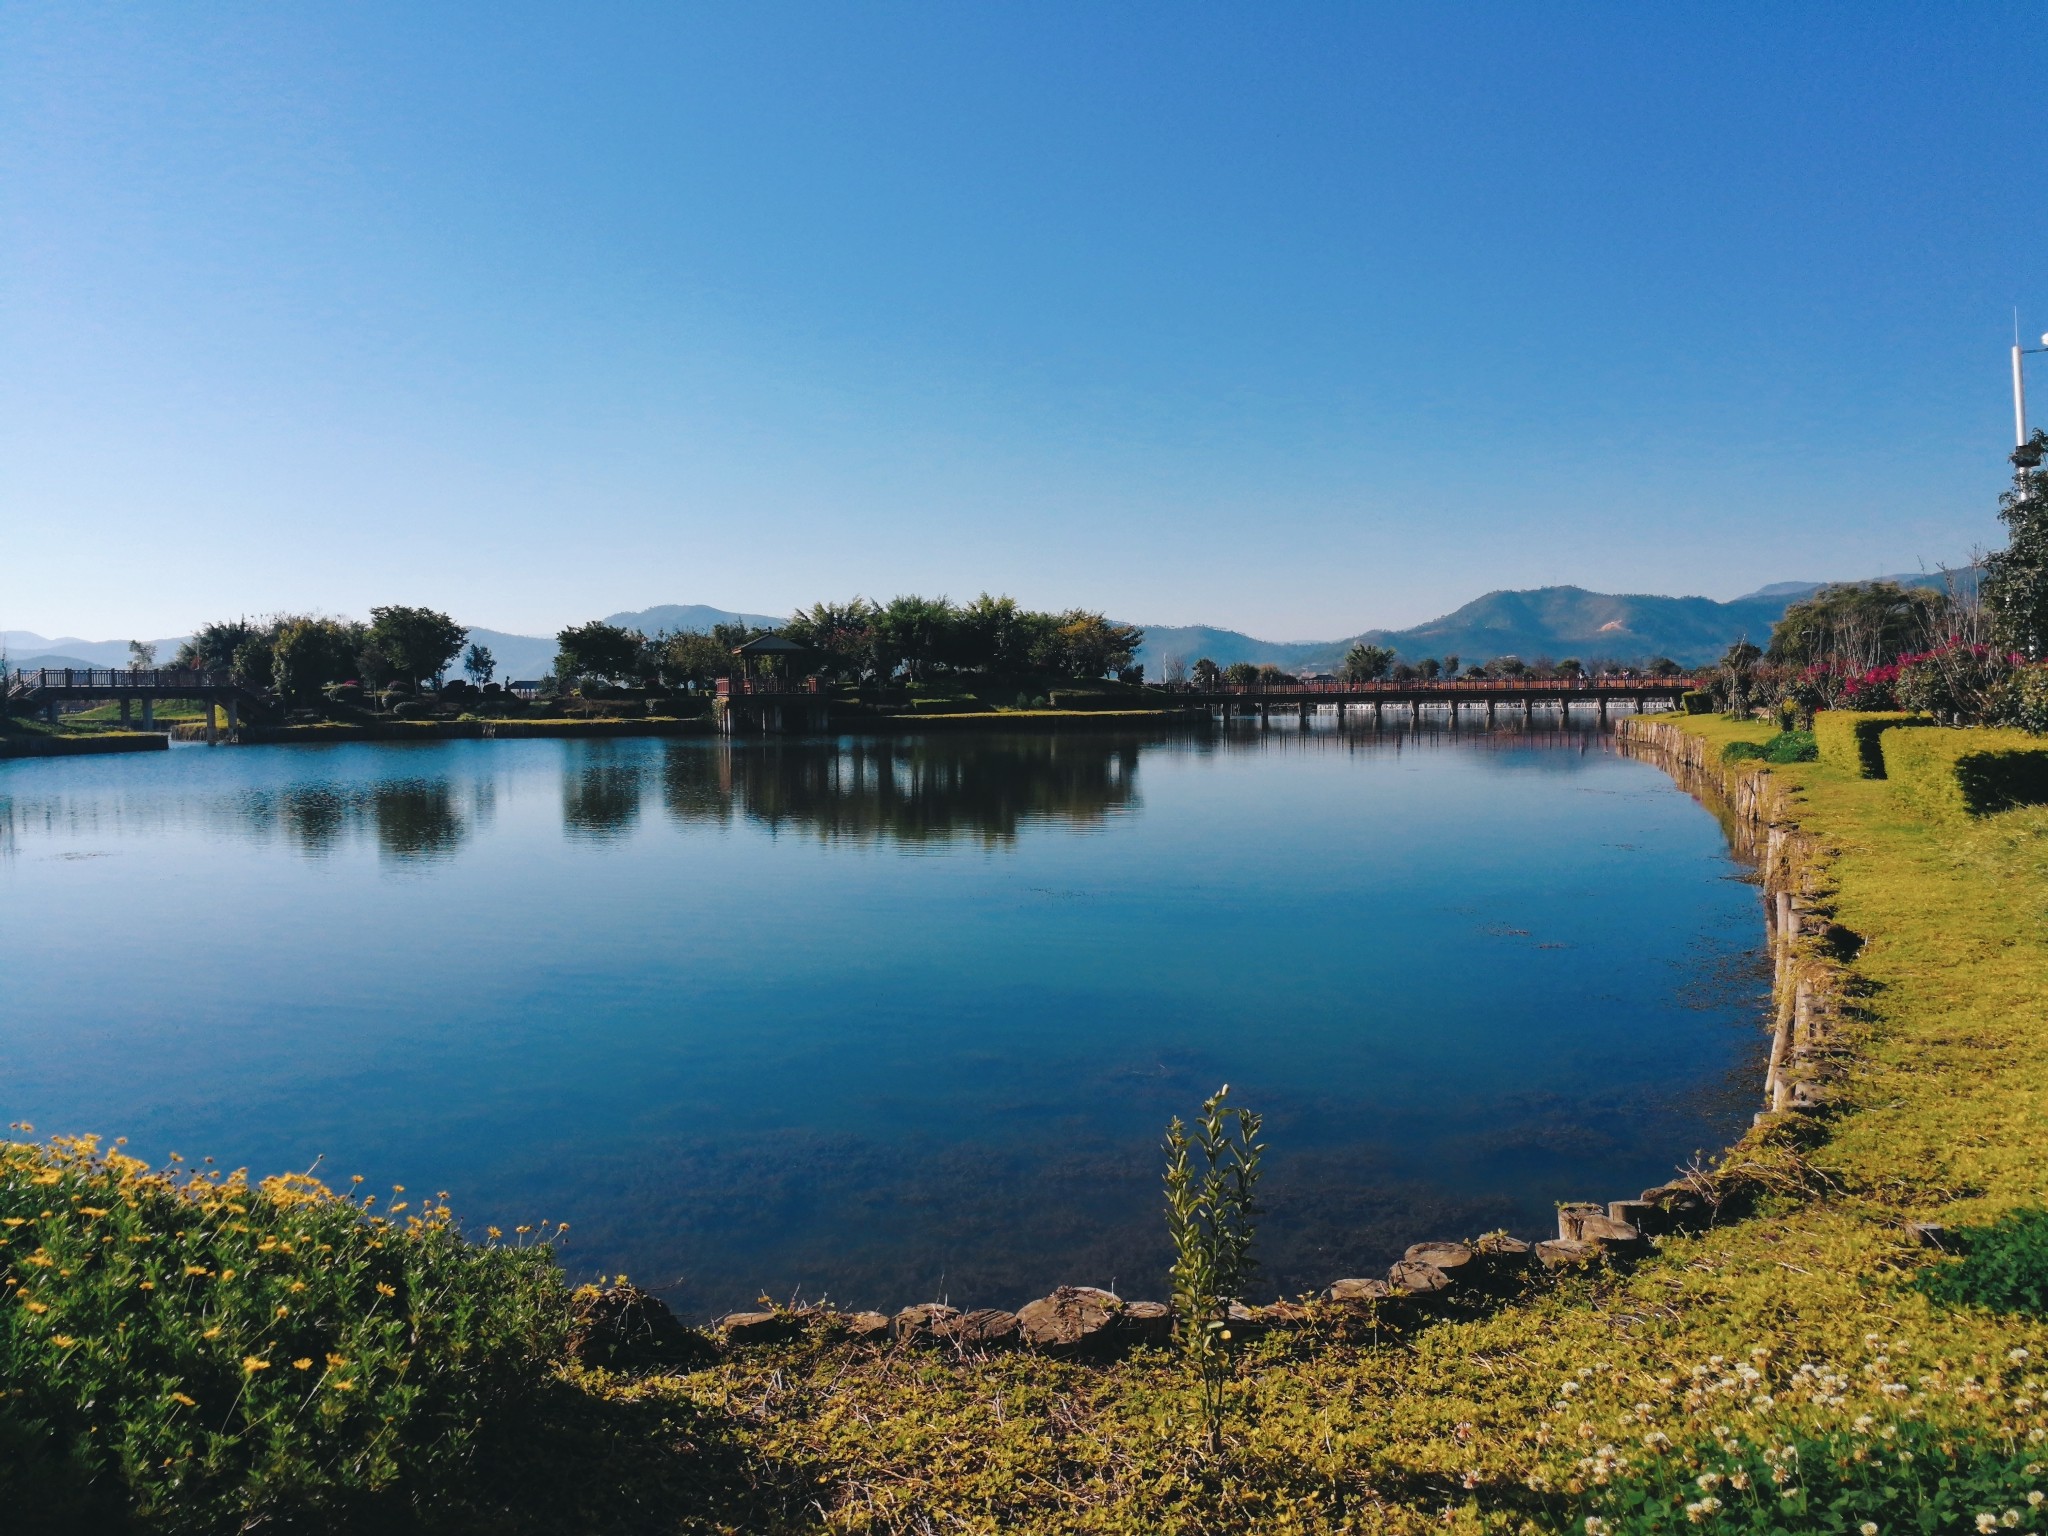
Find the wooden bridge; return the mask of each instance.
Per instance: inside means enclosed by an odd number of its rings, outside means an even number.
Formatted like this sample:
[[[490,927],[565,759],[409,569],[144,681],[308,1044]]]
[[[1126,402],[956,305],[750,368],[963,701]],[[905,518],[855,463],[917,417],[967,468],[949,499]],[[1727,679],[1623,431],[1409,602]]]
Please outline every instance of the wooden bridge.
[[[133,705],[140,703],[142,729],[154,728],[154,705],[162,701],[196,699],[218,707],[224,713],[230,739],[238,728],[240,705],[257,697],[222,673],[175,669],[20,669],[1,675],[0,713],[40,711],[54,723],[61,704],[119,701],[121,724],[131,725]],[[208,745],[217,743],[219,727],[215,710],[208,708],[206,726]]]
[[[1427,711],[1444,713],[1453,729],[1460,724],[1461,713],[1483,711],[1486,725],[1496,724],[1503,709],[1533,728],[1539,711],[1568,725],[1573,707],[1592,710],[1604,724],[1617,709],[1635,713],[1677,709],[1679,697],[1701,685],[1692,677],[1640,678],[1606,676],[1532,679],[1503,678],[1349,682],[1322,680],[1213,685],[1169,684],[1167,690],[1175,699],[1212,708],[1227,722],[1232,715],[1257,717],[1268,725],[1275,711],[1294,714],[1306,726],[1317,709],[1334,707],[1340,728],[1349,711],[1370,711],[1374,726],[1383,726],[1389,709],[1420,727]]]

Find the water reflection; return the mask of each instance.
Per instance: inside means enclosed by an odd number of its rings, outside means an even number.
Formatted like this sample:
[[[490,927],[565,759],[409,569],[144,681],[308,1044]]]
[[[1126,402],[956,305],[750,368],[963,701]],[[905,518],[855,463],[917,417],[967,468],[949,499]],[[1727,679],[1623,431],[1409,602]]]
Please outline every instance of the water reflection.
[[[766,826],[808,831],[825,841],[890,841],[909,844],[941,844],[969,838],[991,847],[1011,843],[1033,822],[1091,825],[1138,808],[1136,777],[1141,740],[1123,737],[988,737],[972,738],[849,739],[832,745],[671,746],[664,768],[664,807],[678,823],[728,823],[736,813]]]
[[[494,787],[488,779],[459,784],[445,776],[385,780],[366,785],[323,781],[301,783],[273,792],[248,792],[236,798],[232,813],[244,832],[262,839],[275,833],[303,854],[323,859],[355,841],[370,840],[384,859],[400,863],[438,862],[451,858],[477,830],[490,822],[495,802]]]
[[[625,836],[639,820],[642,794],[642,769],[638,763],[607,762],[565,770],[562,783],[562,818],[565,833],[573,838],[603,841]]]

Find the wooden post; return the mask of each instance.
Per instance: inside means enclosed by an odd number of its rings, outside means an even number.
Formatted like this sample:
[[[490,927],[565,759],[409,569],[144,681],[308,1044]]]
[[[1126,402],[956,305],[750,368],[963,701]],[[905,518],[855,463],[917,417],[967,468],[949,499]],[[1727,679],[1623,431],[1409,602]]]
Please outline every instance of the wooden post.
[[[1522,701],[1524,717],[1524,725],[1525,729],[1533,728],[1533,717],[1534,705],[1532,697],[1525,695]]]
[[[1299,704],[1299,724],[1302,729],[1309,729],[1311,722],[1311,704],[1305,700]]]
[[[124,693],[119,697],[120,722],[125,727],[131,723],[131,697]]]
[[[1422,705],[1418,696],[1410,699],[1411,717],[1411,728],[1420,729]]]
[[[142,725],[145,730],[153,729],[154,725],[153,707],[154,703],[154,694],[144,696],[142,707]]]

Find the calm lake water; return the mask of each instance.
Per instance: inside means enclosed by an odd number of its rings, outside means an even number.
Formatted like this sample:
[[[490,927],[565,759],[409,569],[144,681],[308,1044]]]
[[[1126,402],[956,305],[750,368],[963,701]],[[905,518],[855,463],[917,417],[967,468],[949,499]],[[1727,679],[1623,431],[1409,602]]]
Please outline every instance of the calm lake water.
[[[1063,1281],[1158,1295],[1165,1266],[1158,1188],[1161,1128],[1223,1082],[1268,1119],[1263,1296],[1378,1270],[1408,1242],[1497,1228],[1547,1236],[1557,1199],[1627,1196],[1738,1133],[1758,1095],[1761,918],[1711,816],[1595,733],[1362,735],[1323,728],[1164,738],[999,736],[726,745],[707,740],[251,748],[0,764],[0,898],[7,963],[0,999],[0,1112],[38,1131],[125,1134],[140,1156],[184,1155],[445,1191],[471,1226],[567,1219],[572,1275],[625,1272],[699,1315],[774,1293],[888,1306],[944,1296],[964,1305],[1014,1305]]]

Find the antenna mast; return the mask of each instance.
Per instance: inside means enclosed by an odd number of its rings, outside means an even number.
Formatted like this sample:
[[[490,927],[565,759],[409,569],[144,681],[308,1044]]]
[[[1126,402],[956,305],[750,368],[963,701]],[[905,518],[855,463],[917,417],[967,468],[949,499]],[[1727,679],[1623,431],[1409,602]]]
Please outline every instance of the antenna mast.
[[[2019,338],[2017,308],[2014,312],[2014,342],[2011,353],[2016,442],[2016,448],[2024,448],[2027,440],[2022,359],[2023,352]]]

